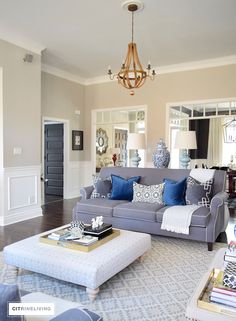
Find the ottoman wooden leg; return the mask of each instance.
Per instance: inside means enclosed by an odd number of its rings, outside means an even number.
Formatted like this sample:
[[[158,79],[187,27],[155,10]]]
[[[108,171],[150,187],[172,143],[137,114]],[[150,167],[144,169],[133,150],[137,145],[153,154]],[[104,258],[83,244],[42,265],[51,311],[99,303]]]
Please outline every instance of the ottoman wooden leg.
[[[99,291],[99,288],[93,289],[87,287],[86,290],[87,293],[90,300],[93,301],[95,300],[97,295]]]
[[[138,258],[138,259],[140,263],[144,261],[146,256],[147,256],[148,252],[145,252],[145,253]]]
[[[18,267],[16,267],[16,275],[19,276],[20,274],[20,268]]]

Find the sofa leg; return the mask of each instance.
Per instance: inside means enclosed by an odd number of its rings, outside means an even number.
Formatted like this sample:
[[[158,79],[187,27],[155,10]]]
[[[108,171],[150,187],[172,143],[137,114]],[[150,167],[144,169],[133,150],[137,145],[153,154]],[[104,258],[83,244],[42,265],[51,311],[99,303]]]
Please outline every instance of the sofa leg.
[[[208,251],[212,251],[213,249],[213,243],[211,242],[206,243],[208,244]]]

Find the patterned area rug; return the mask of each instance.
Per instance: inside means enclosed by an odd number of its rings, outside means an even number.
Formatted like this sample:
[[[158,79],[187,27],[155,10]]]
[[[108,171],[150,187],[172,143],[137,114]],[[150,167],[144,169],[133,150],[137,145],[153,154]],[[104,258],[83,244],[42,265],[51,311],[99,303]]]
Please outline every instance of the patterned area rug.
[[[100,291],[96,300],[91,303],[88,299],[84,287],[79,286],[61,281],[39,274],[24,270],[23,269],[17,277],[15,267],[4,265],[2,251],[0,254],[0,282],[12,284],[17,283],[22,290],[33,292],[40,291],[58,297],[81,303],[88,308],[103,316],[104,321],[176,321],[185,320],[184,315],[187,302],[190,296],[201,277],[208,267],[217,250],[227,244],[215,243],[214,247],[214,251],[208,253],[206,244],[197,242],[163,237],[152,237],[152,249],[142,262],[138,261],[135,262],[112,278],[100,287]]]

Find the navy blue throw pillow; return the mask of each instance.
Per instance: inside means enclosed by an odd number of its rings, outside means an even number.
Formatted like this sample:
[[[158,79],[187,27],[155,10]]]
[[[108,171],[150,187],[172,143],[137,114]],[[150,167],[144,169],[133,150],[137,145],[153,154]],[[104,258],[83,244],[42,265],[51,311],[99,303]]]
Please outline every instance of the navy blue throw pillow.
[[[133,197],[133,182],[139,183],[141,176],[137,176],[129,178],[130,179],[125,179],[119,176],[111,174],[112,186],[111,196],[110,199],[115,200],[125,200],[132,201]]]
[[[187,177],[182,180],[177,182],[173,180],[164,178],[164,184],[163,200],[165,205],[171,205],[169,206],[176,205],[185,205],[185,198],[186,182]]]

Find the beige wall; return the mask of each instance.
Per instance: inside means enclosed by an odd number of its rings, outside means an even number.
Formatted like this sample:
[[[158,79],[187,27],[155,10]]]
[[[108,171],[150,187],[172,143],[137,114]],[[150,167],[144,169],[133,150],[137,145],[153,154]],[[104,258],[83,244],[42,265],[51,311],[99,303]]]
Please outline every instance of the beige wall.
[[[227,98],[236,97],[236,64],[226,66],[190,71],[172,73],[160,75],[157,75],[154,82],[147,80],[144,86],[135,91],[135,95],[131,96],[128,90],[113,82],[87,86],[85,89],[85,101],[86,115],[85,119],[86,127],[86,137],[89,142],[91,139],[91,111],[92,109],[128,106],[147,105],[147,139],[149,147],[147,151],[147,161],[151,162],[152,153],[160,137],[165,137],[166,131],[166,104],[173,102]],[[90,148],[86,148],[86,161],[91,159]]]
[[[4,41],[0,40],[0,65],[3,71],[3,129],[3,152],[3,167],[12,167],[32,165],[40,165],[40,143],[41,127],[40,123],[41,105],[41,56],[34,54],[33,63],[24,63],[23,58],[27,51],[24,49]],[[22,147],[22,155],[13,155],[13,147]]]
[[[2,74],[2,69],[0,66],[0,168],[3,168],[3,83],[2,79],[3,73]]]
[[[56,118],[67,119],[70,125],[69,134],[69,148],[70,152],[69,159],[73,161],[82,160],[91,160],[91,109],[147,105],[147,134],[148,146],[147,161],[151,161],[151,155],[160,137],[165,137],[166,129],[166,104],[173,102],[236,97],[236,65],[231,65],[206,69],[157,75],[154,83],[148,80],[144,86],[135,92],[134,96],[129,95],[129,91],[120,86],[115,81],[96,85],[84,86],[43,72],[41,81],[41,56],[34,54],[33,63],[24,63],[23,60],[26,50],[4,41],[0,40],[0,66],[3,72],[3,104],[2,108],[3,126],[1,130],[3,134],[3,167],[34,165],[41,164],[41,116]],[[84,151],[71,151],[71,129],[84,130]],[[13,147],[22,147],[22,155],[13,155]],[[75,115],[75,110],[80,110],[81,113],[79,117]],[[41,110],[41,98],[42,100],[42,113]]]
[[[43,72],[42,73],[42,117],[47,117],[69,120],[69,160],[73,161],[82,160],[84,159],[84,151],[72,151],[71,142],[72,130],[84,130],[84,117],[85,119],[84,110],[84,86],[68,80]],[[86,135],[84,138],[84,145],[85,147],[88,143]],[[80,116],[75,115],[75,110],[80,110]]]

